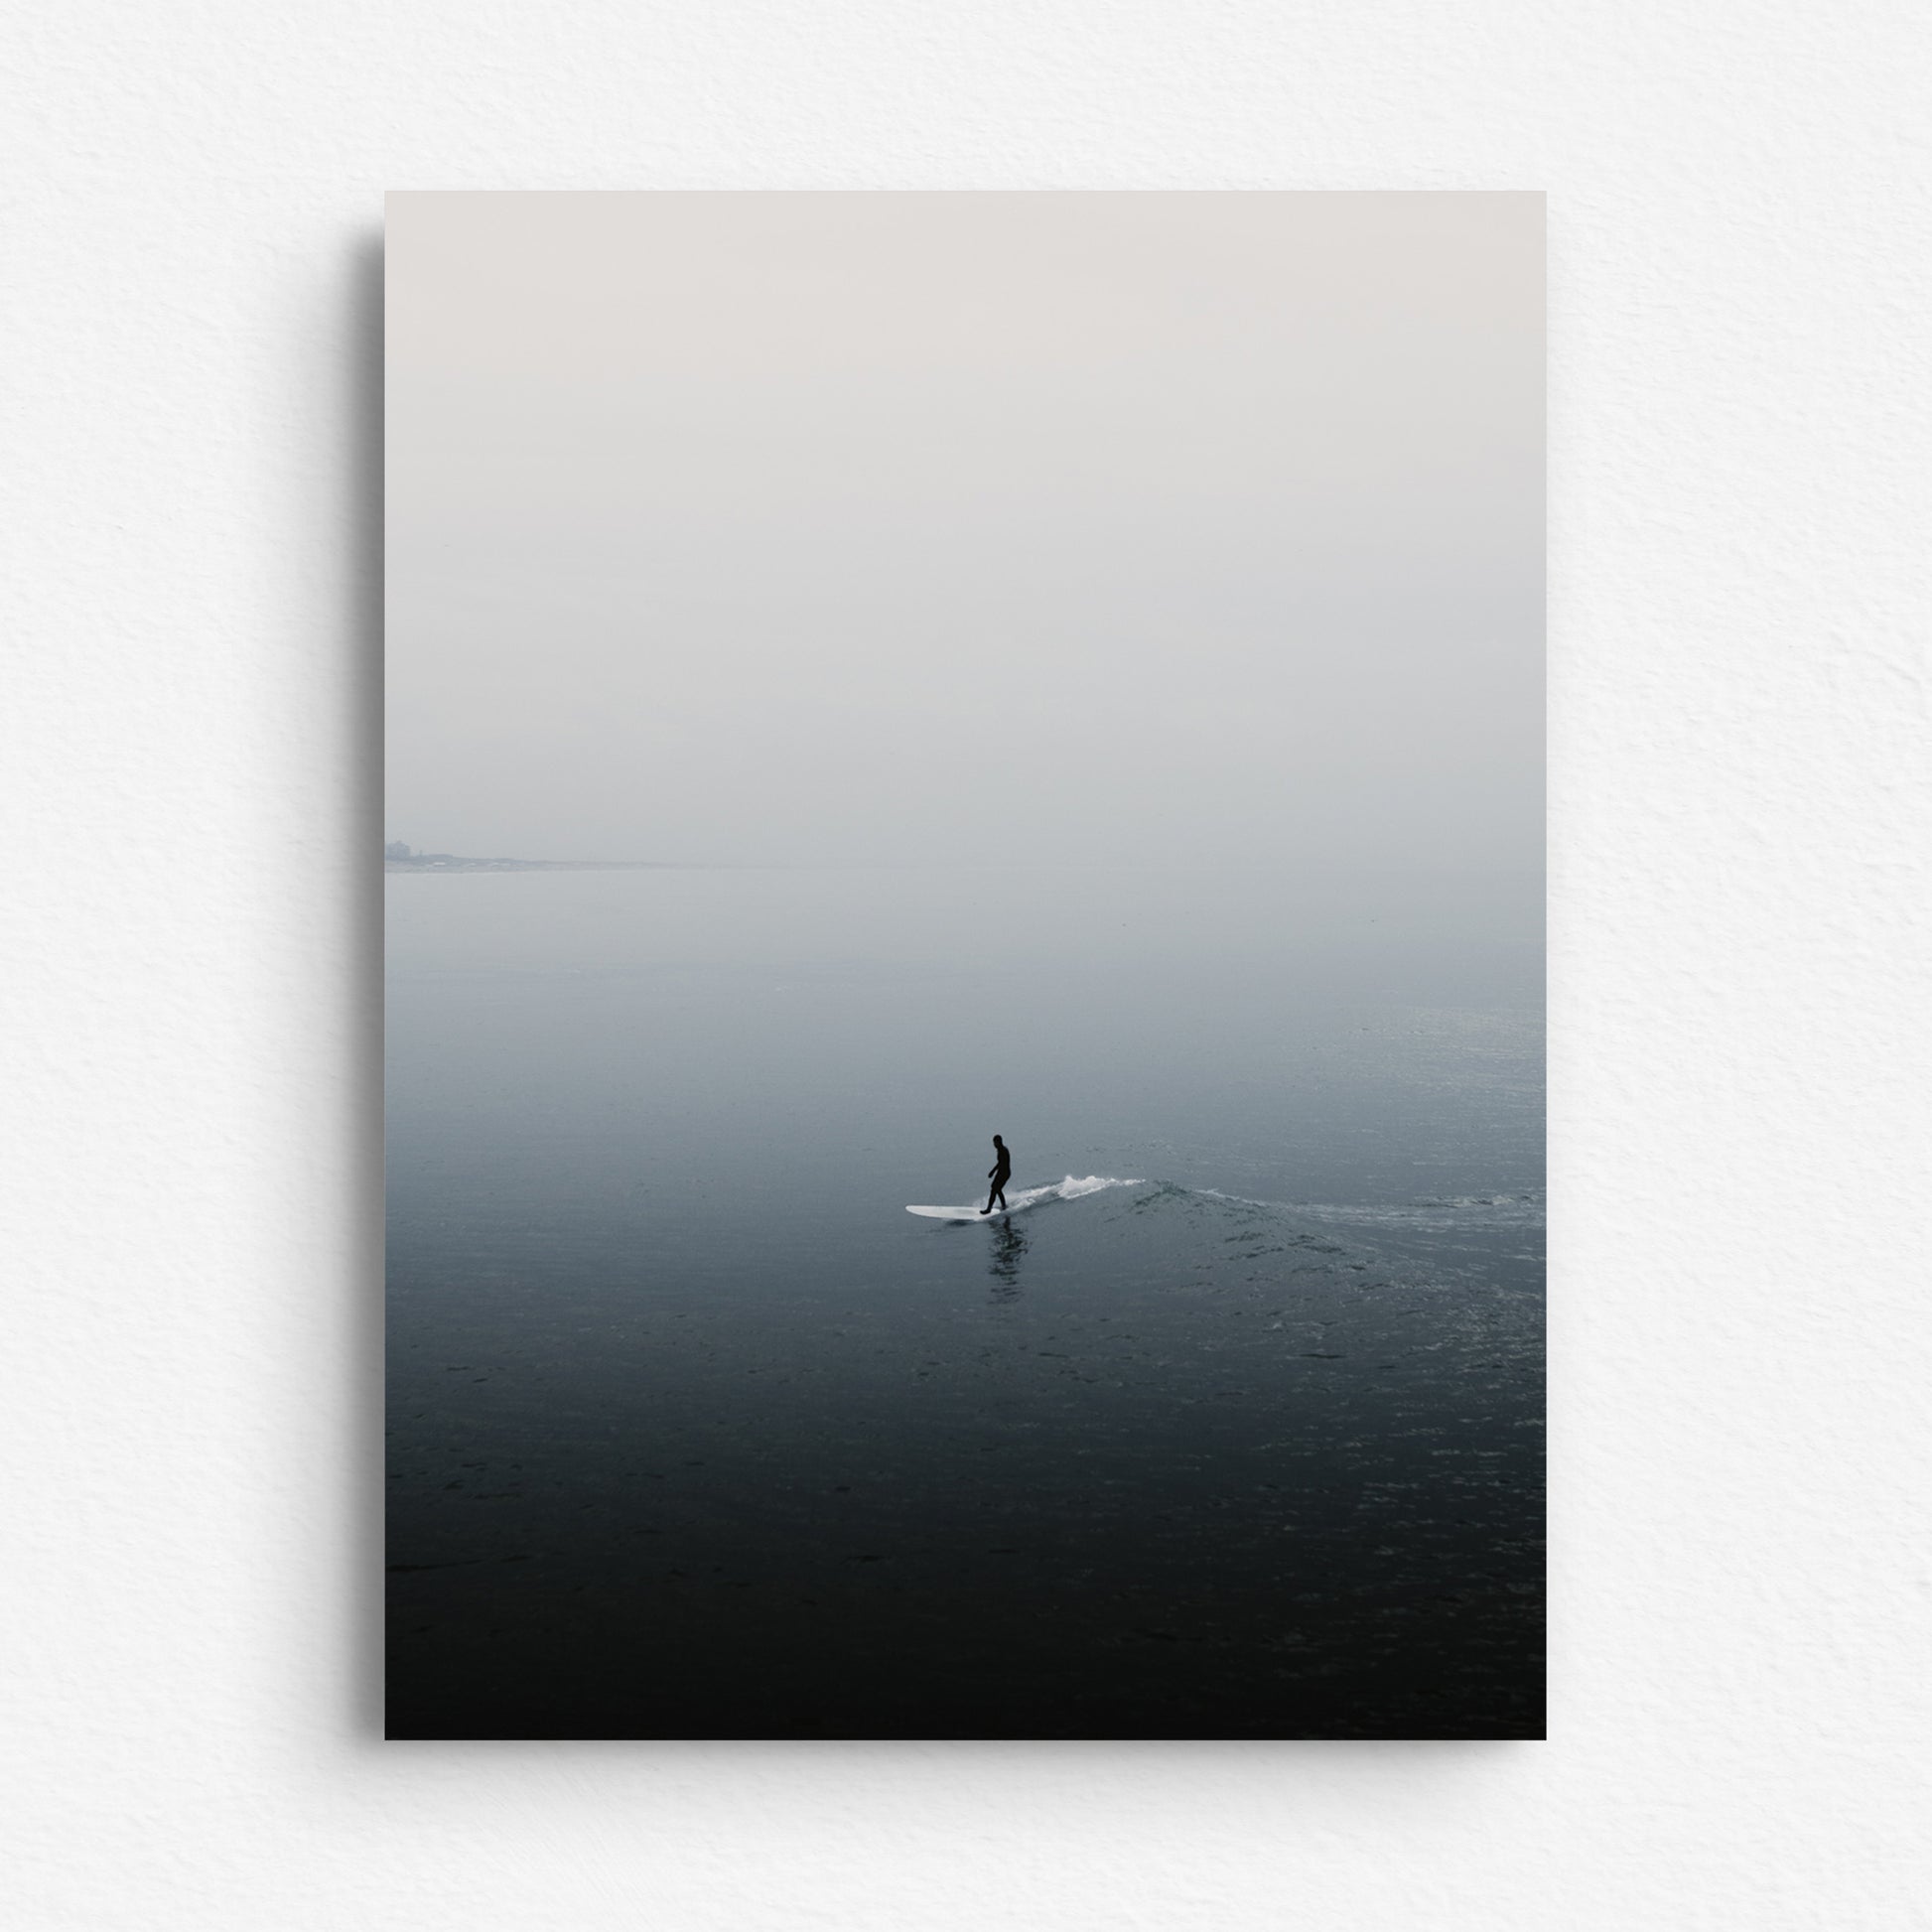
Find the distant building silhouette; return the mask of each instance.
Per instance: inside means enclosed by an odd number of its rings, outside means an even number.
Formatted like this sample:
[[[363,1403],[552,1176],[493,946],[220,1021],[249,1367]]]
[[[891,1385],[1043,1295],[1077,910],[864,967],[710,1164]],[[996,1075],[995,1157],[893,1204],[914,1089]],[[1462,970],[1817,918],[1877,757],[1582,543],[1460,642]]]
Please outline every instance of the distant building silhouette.
[[[413,856],[411,846],[401,841],[391,841],[386,844],[384,850],[385,859],[398,860],[406,860]]]

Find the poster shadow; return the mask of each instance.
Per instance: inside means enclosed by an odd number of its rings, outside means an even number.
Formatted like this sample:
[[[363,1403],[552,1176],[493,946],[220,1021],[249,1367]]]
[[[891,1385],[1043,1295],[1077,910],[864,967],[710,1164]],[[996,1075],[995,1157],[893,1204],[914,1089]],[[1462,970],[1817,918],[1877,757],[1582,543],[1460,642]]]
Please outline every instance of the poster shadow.
[[[720,1775],[808,1758],[825,1770],[966,1769],[994,1777],[1021,1759],[1077,1769],[1102,1763],[1265,1771],[1335,1770],[1412,1780],[1419,1771],[1447,1797],[1477,1766],[1533,1740],[1348,1739],[1281,1740],[796,1740],[617,1739],[390,1740],[384,1734],[383,885],[372,856],[382,836],[384,642],[384,250],[379,229],[349,244],[343,279],[347,319],[344,405],[348,425],[343,567],[348,613],[350,820],[358,841],[349,904],[351,1062],[349,1073],[351,1251],[347,1466],[352,1551],[345,1599],[349,1680],[344,1717],[350,1746],[406,1753],[425,1767],[534,1765],[563,1753],[647,1767],[651,1761],[714,1765]]]

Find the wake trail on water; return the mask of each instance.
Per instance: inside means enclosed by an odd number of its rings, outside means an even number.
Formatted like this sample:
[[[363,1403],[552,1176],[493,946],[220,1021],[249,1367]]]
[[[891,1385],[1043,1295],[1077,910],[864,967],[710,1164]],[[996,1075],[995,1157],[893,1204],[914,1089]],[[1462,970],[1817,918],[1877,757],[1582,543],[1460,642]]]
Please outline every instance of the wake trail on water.
[[[1400,1284],[1412,1290],[1433,1290],[1493,1275],[1503,1246],[1511,1263],[1529,1262],[1540,1247],[1544,1214],[1542,1191],[1431,1197],[1404,1203],[1349,1203],[1265,1200],[1163,1179],[1067,1175],[1060,1183],[1009,1191],[1007,1209],[983,1215],[980,1200],[966,1205],[910,1205],[907,1212],[940,1224],[1005,1224],[1012,1213],[1089,1196],[1110,1195],[1114,1204],[1097,1209],[1091,1235],[1111,1227],[1115,1238],[1132,1228],[1154,1241],[1193,1243],[1196,1271],[1211,1261],[1284,1270],[1291,1277],[1318,1273],[1363,1290]]]
[[[1432,1196],[1396,1203],[1259,1202],[1205,1188],[1197,1191],[1225,1200],[1269,1209],[1318,1222],[1400,1232],[1440,1233],[1478,1228],[1540,1230],[1546,1223],[1546,1205],[1541,1191],[1455,1196]]]

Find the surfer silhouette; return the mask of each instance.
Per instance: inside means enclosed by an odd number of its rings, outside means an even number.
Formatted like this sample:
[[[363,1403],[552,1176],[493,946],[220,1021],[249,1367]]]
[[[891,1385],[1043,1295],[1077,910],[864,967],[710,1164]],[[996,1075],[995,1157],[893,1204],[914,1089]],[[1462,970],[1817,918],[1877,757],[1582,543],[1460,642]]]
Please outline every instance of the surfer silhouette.
[[[989,1170],[990,1188],[987,1206],[980,1211],[982,1215],[991,1214],[996,1199],[1003,1210],[1007,1205],[1003,1189],[1011,1174],[1012,1166],[1010,1153],[999,1134],[995,1134],[992,1141],[997,1154],[995,1166]]]

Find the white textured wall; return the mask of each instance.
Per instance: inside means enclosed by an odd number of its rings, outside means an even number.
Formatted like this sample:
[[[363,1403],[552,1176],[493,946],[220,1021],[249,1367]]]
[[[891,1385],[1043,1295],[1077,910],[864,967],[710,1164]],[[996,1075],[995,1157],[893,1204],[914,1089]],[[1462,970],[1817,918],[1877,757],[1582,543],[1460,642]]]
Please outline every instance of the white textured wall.
[[[4,1244],[1,1887],[11,1923],[165,1932],[824,1927],[1534,1928],[1905,1927],[1923,1902],[1928,1708],[1926,1137],[1926,195],[1907,151],[1927,123],[1923,19],[1911,5],[1630,4],[907,0],[799,4],[16,0],[0,30],[4,465]],[[1542,186],[1552,195],[1556,1254],[1554,1742],[1521,1746],[1035,1747],[387,1746],[376,1740],[376,540],[375,243],[384,187]]]

